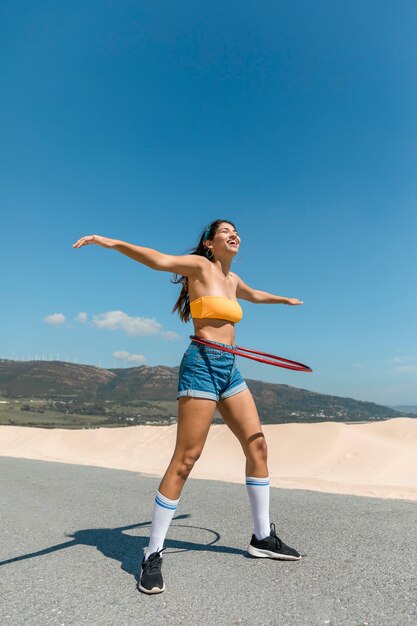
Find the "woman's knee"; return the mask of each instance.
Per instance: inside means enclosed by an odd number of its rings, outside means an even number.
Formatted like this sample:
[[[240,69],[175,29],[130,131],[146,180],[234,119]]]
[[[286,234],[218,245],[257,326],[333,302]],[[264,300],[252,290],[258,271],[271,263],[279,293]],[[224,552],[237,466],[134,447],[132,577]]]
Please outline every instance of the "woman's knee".
[[[191,450],[189,451],[185,451],[179,454],[174,455],[173,462],[176,472],[181,478],[186,479],[192,470],[195,464],[201,455],[201,451],[197,450]]]
[[[254,461],[261,462],[266,462],[268,455],[268,447],[264,436],[262,435],[251,441],[247,447],[246,454],[247,458],[249,458]]]

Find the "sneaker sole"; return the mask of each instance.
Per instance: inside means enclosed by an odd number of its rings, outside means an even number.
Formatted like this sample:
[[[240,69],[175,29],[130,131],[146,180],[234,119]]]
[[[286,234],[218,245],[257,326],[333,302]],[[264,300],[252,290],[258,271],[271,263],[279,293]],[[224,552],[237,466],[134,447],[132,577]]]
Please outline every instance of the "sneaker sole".
[[[165,589],[165,583],[162,588],[156,587],[151,588],[153,589],[147,589],[143,587],[142,587],[140,583],[138,583],[138,589],[143,592],[147,594],[154,594],[163,592]]]
[[[293,556],[281,554],[276,553],[271,551],[258,549],[249,544],[248,549],[249,554],[255,557],[262,558],[270,558],[284,560],[300,560],[302,556]]]

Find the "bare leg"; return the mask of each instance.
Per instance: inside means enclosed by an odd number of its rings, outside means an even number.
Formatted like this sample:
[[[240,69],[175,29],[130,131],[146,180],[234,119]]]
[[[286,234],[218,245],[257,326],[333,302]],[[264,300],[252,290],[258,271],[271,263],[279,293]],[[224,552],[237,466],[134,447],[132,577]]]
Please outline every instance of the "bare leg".
[[[254,399],[249,389],[246,389],[241,392],[223,400],[218,403],[218,408],[226,424],[236,436],[241,444],[244,453],[246,457],[246,476],[261,477],[266,477],[269,473],[267,463],[267,446],[263,432]]]
[[[203,449],[213,418],[216,406],[216,401],[203,398],[195,398],[186,396],[178,398],[178,416],[176,446],[172,458],[159,486],[159,491],[168,498],[175,500],[179,498],[183,487],[195,463],[198,459]]]

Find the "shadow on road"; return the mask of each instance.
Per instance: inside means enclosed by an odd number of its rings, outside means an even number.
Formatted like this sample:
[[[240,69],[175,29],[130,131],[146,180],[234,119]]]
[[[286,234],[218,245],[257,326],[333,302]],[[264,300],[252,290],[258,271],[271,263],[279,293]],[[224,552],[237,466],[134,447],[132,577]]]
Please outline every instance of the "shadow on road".
[[[119,561],[123,570],[136,577],[139,571],[144,549],[149,544],[149,537],[126,534],[127,531],[150,526],[151,522],[147,521],[114,528],[95,528],[78,530],[71,534],[67,534],[72,540],[37,551],[1,561],[0,566],[19,562],[28,559],[43,556],[61,550],[81,545],[94,546],[106,557]],[[174,523],[179,520],[189,519],[190,514],[183,514],[173,518],[172,530],[177,527],[200,530],[202,535],[209,532],[213,537],[208,543],[197,543],[166,538],[165,545],[167,549],[164,554],[168,555],[171,549],[177,551],[206,551],[233,554],[250,558],[247,551],[217,544],[221,537],[216,531],[206,528]]]

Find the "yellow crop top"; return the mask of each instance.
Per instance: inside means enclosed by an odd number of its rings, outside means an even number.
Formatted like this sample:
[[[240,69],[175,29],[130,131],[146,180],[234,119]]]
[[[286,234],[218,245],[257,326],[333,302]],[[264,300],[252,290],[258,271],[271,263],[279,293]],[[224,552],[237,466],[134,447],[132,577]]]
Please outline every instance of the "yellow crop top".
[[[204,296],[190,302],[191,318],[200,319],[208,318],[215,319],[222,319],[236,323],[242,319],[243,313],[241,306],[238,302],[225,297],[215,296]]]

